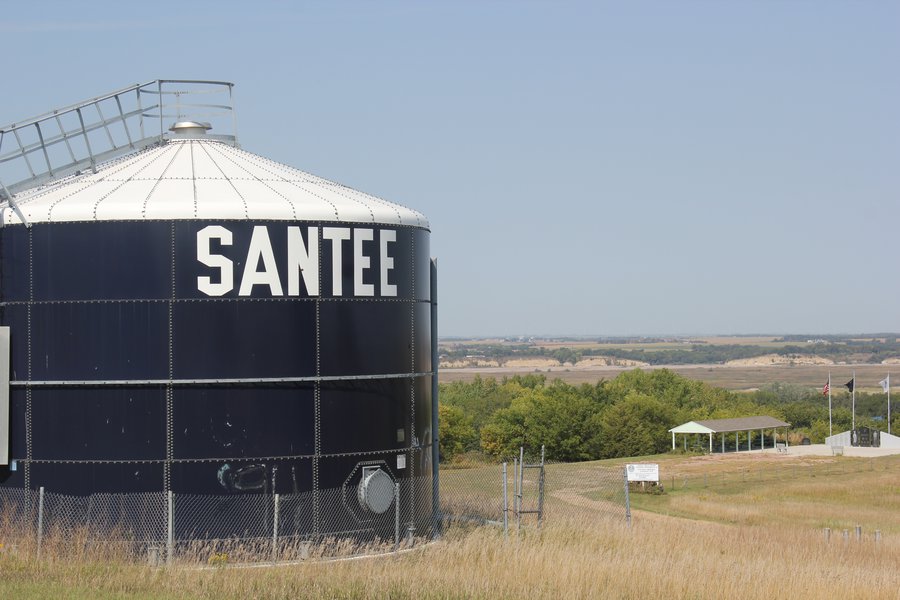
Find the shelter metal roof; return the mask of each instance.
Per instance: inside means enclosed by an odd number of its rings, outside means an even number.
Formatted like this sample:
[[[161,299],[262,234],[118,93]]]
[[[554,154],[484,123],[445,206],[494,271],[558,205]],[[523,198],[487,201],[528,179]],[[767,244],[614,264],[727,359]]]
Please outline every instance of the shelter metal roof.
[[[790,424],[769,416],[754,416],[748,417],[725,419],[694,421],[683,424],[669,430],[673,433],[719,433],[788,427]]]

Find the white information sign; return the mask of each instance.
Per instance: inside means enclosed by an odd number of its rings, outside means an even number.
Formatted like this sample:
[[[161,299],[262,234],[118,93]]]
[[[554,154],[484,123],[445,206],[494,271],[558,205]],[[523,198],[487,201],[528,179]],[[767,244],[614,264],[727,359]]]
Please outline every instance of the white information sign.
[[[659,482],[659,464],[637,463],[636,463],[626,465],[627,473],[627,481],[638,481]]]

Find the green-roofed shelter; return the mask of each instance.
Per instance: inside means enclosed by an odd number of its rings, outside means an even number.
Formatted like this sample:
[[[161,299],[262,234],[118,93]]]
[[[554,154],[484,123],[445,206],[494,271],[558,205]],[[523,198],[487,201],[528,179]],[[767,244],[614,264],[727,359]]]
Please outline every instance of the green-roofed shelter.
[[[789,428],[790,424],[769,416],[752,416],[739,418],[693,421],[685,423],[669,430],[672,434],[672,448],[675,449],[676,439],[676,434],[683,434],[685,449],[687,445],[687,436],[693,434],[703,434],[709,436],[709,451],[713,452],[713,439],[715,435],[721,435],[721,444],[722,452],[725,453],[725,440],[728,433],[735,433],[735,449],[740,449],[740,436],[741,432],[747,432],[747,450],[751,450],[751,433],[759,430],[761,438],[761,448],[765,450],[765,430],[772,430],[772,447],[775,448],[775,434],[779,428]],[[785,434],[784,439],[787,445],[787,438]]]

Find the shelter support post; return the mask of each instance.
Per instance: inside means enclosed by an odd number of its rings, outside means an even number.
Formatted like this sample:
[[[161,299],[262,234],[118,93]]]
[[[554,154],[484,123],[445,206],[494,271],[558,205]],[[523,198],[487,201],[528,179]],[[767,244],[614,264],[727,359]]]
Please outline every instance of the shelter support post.
[[[709,434],[709,452],[712,453],[713,451],[713,435],[711,431]]]
[[[675,450],[675,433],[673,430],[672,435],[672,450]]]
[[[724,433],[722,434],[721,443],[722,452],[724,455],[725,451],[725,440],[726,436]]]

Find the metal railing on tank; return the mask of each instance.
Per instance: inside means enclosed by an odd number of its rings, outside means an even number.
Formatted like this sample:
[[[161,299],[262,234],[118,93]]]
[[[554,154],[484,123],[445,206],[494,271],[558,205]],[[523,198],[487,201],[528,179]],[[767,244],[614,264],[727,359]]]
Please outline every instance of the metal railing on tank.
[[[0,127],[0,201],[9,201],[15,210],[14,194],[81,171],[95,172],[98,163],[163,142],[171,135],[167,129],[173,122],[189,120],[208,123],[217,132],[206,137],[237,146],[236,125],[232,82],[160,79],[134,85],[25,120]]]

